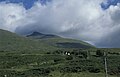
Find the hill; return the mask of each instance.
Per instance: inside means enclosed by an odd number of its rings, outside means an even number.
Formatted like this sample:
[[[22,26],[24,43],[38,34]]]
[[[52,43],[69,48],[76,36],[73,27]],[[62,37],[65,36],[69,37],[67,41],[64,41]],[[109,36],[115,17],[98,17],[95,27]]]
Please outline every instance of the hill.
[[[89,48],[93,47],[93,46],[87,43],[81,41],[70,39],[62,38],[58,36],[50,34],[49,35],[36,32],[34,32],[30,35],[29,35],[26,37],[20,36],[14,33],[8,31],[2,30],[0,28],[0,51],[14,51],[19,52],[19,51],[24,53],[27,52],[44,52],[51,51],[61,48]]]
[[[33,32],[32,34],[25,36],[27,37],[36,38],[34,39],[39,39],[52,38],[56,38],[60,36],[49,34],[45,34],[37,32]]]
[[[19,51],[24,53],[25,52],[40,52],[47,51],[49,48],[49,50],[54,49],[56,48],[45,43],[40,40],[39,41],[28,38],[21,36],[18,35],[14,33],[12,33],[8,31],[2,30],[0,28],[0,51],[14,51],[19,52]]]
[[[90,48],[93,47],[91,48],[95,47],[93,46],[88,43],[78,40],[66,38],[61,37],[57,35],[49,34],[45,34],[37,32],[34,32],[29,35],[26,36],[33,39],[41,40],[45,42],[50,45],[61,48]]]

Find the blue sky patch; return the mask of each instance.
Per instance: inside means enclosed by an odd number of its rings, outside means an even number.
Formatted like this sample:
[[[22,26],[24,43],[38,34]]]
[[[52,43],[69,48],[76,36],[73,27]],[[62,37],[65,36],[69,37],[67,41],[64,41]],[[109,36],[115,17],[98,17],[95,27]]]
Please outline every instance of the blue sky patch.
[[[120,0],[107,0],[107,3],[103,2],[102,4],[101,2],[101,6],[104,10],[107,9],[112,5],[114,5],[114,6],[118,4],[116,3],[120,3]]]
[[[26,9],[30,9],[34,4],[36,1],[39,1],[37,0],[0,0],[0,2],[4,2],[5,1],[7,3],[23,3],[23,4]],[[43,5],[47,3],[46,2],[52,1],[50,0],[39,0],[41,4]]]

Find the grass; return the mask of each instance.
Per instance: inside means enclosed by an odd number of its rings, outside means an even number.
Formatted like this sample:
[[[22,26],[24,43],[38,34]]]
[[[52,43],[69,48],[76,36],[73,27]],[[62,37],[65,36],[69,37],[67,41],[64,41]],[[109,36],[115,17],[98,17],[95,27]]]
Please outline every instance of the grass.
[[[102,71],[98,73],[91,73],[87,71],[77,72],[78,73],[68,72],[66,71],[60,72],[61,69],[66,69],[66,67],[74,68],[76,67],[80,67],[84,68],[84,69],[90,65],[94,66],[103,70],[103,66],[104,67],[102,63],[99,63],[103,60],[99,57],[96,57],[92,56],[91,60],[87,60],[83,58],[84,59],[76,58],[76,56],[72,56],[74,57],[73,60],[66,60],[67,55],[59,54],[38,54],[40,53],[36,54],[37,53],[29,54],[25,54],[21,53],[21,54],[12,53],[10,54],[1,52],[0,55],[0,76],[3,76],[5,74],[10,75],[10,77],[18,77],[22,76],[23,77],[27,77],[25,76],[29,77],[29,75],[30,73],[32,77],[36,77],[39,72],[39,70],[36,70],[42,68],[42,69],[46,69],[50,68],[55,70],[53,71],[52,71],[47,75],[43,76],[45,75],[37,76],[40,77],[104,77],[104,75],[103,71]],[[118,55],[109,55],[108,58],[109,58],[109,62],[110,62],[109,65],[108,65],[110,68],[113,67],[113,69],[117,67],[118,64],[119,66],[120,62],[120,59],[119,61],[120,56]],[[113,75],[109,75],[109,77],[118,77],[115,74]],[[13,73],[14,73],[14,75],[10,74]],[[53,61],[56,60],[58,61]],[[112,64],[110,64],[111,63],[112,61]],[[24,74],[26,75],[23,75]]]
[[[91,73],[87,72],[73,73],[61,73],[57,71],[53,72],[48,75],[51,77],[105,77],[105,74],[103,73]],[[109,77],[118,77],[114,75],[113,75],[109,75]]]
[[[63,42],[67,43],[65,42],[74,43],[79,43],[82,45],[80,46],[89,47],[94,47],[89,44],[85,42],[77,40],[70,39],[58,37],[57,38],[43,39],[34,39],[21,36],[18,35],[14,33],[12,33],[8,31],[2,30],[0,28],[0,51],[6,52],[7,51],[15,52],[19,53],[17,52],[24,53],[34,53],[32,52],[36,53],[34,52],[39,53],[44,53],[49,51],[53,51],[58,49],[62,49],[63,48],[64,50],[64,47],[60,48],[62,47],[57,46],[56,42],[57,43],[65,43]]]
[[[38,54],[40,53],[36,54],[35,53],[31,54],[15,54],[17,53],[13,54],[14,53],[6,55],[8,53],[5,53],[1,52],[0,55],[0,76],[3,76],[5,74],[9,75],[11,77],[37,77],[38,72],[39,74],[39,70],[35,70],[33,69],[45,68],[43,69],[50,68],[54,68],[55,70],[50,72],[49,74],[44,76],[45,75],[38,76],[39,77],[106,77],[103,75],[105,75],[102,71],[98,73],[92,73],[85,71],[87,72],[79,72],[75,73],[71,72],[64,71],[66,72],[60,72],[58,67],[63,67],[61,68],[69,67],[84,66],[86,67],[86,65],[88,66],[92,64],[93,65],[94,65],[99,68],[101,68],[101,66],[98,66],[102,63],[99,63],[100,58],[99,57],[95,58],[96,57],[91,58],[92,60],[93,61],[88,61],[84,59],[80,59],[75,57],[74,58],[73,60],[65,60],[66,56],[62,54]],[[120,56],[114,55],[115,56],[110,56],[108,57],[110,61],[108,62],[113,61],[112,64],[112,65],[117,64],[119,64],[119,59]],[[109,77],[118,77],[115,74],[113,75],[109,75]],[[59,62],[54,62],[55,59],[59,60],[57,61]],[[118,62],[114,61],[116,59]],[[14,73],[14,75],[10,74],[13,73]],[[113,68],[116,67],[115,65]],[[102,67],[104,67],[103,65]],[[78,61],[80,62],[77,62]],[[111,65],[110,66],[111,68]],[[23,75],[24,74],[26,75]]]

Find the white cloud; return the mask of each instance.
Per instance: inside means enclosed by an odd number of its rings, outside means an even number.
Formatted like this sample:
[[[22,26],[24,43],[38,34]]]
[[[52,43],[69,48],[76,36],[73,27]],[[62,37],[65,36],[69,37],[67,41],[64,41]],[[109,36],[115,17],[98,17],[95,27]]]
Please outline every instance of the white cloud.
[[[71,36],[71,34],[70,33],[74,34],[73,35],[75,34],[79,36],[78,38],[81,37],[85,40],[84,38],[89,36],[87,35],[94,35],[99,36],[95,33],[93,32],[99,31],[94,29],[92,24],[102,16],[102,12],[103,12],[100,5],[101,1],[101,0],[83,0],[80,1],[76,0],[53,0],[53,2],[48,4],[47,6],[41,6],[41,4],[40,3],[36,3],[36,5],[29,10],[28,11],[27,16],[24,21],[28,22],[28,19],[30,22],[26,25],[27,26],[23,25],[23,28],[20,25],[19,29],[27,29],[24,27],[29,26],[31,28],[30,26],[36,26],[33,28],[43,32],[48,32],[60,34],[66,33],[67,36]],[[93,39],[92,37],[88,37],[91,39],[91,38]],[[97,27],[99,27],[98,25]],[[92,30],[93,29],[95,30]]]
[[[1,3],[0,6],[0,24],[2,24],[0,27],[0,28],[9,30],[14,32],[21,33],[28,33],[33,31],[37,31],[45,33],[49,33],[58,34],[63,36],[68,37],[79,39],[83,39],[82,40],[91,42],[98,46],[102,46],[113,47],[111,44],[110,46],[107,40],[106,40],[109,35],[109,38],[111,38],[113,34],[117,32],[120,33],[118,29],[119,29],[120,25],[120,9],[120,5],[112,6],[108,9],[103,11],[101,8],[100,3],[105,0],[53,0],[53,1],[49,3],[48,2],[46,6],[42,6],[40,3],[36,2],[34,6],[30,9],[29,10],[25,10],[23,6],[22,8],[22,5],[13,4],[9,4]],[[111,41],[115,39],[113,37]],[[120,39],[116,39],[119,40],[120,40]],[[102,44],[107,44],[105,45]]]
[[[108,16],[104,18],[107,18],[103,20],[108,24],[104,26],[107,26],[102,28],[105,28],[105,31],[103,32],[104,34],[106,30],[106,35],[103,35],[103,36],[100,40],[96,42],[97,45],[101,47],[120,47],[120,41],[119,43],[120,38],[119,34],[120,36],[120,4],[119,3],[115,6],[110,6],[109,10],[108,8],[105,15],[106,16]]]
[[[13,31],[16,29],[17,25],[18,25],[16,21],[20,20],[24,17],[25,11],[24,7],[21,6],[23,5],[15,4],[11,4],[13,3],[8,4],[4,3],[0,3],[0,28],[3,29]]]

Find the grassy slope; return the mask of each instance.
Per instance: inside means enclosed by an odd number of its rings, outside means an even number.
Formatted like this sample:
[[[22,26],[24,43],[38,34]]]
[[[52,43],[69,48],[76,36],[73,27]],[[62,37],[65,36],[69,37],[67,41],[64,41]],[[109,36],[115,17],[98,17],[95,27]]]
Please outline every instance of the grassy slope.
[[[39,39],[33,39],[25,37],[22,37],[8,31],[2,30],[0,30],[0,50],[3,51],[15,51],[19,52],[20,51],[24,53],[27,52],[34,52],[51,51],[61,48],[59,47],[54,43],[65,42],[73,42],[82,44],[83,46],[92,47],[90,44],[80,41],[76,40],[62,38],[58,37],[56,38],[42,39],[37,40]]]
[[[51,77],[105,77],[105,74],[103,73],[91,73],[87,72],[75,73],[67,73],[63,74],[59,72],[53,72],[49,74],[53,76]],[[118,77],[114,75],[113,75],[109,75],[109,77]]]
[[[33,33],[27,36],[28,37],[32,39],[39,40],[41,40],[50,45],[60,48],[91,48],[95,47],[93,46],[88,43],[84,42],[80,40],[71,39],[67,38],[64,38],[59,36],[47,34],[43,34],[38,32],[33,32]]]
[[[90,48],[91,47],[95,47],[85,42],[78,40],[71,39],[58,37],[57,38],[53,38],[43,39],[45,42],[53,44],[60,43],[78,43],[86,47]]]
[[[31,52],[29,51],[33,52],[46,51],[48,51],[48,49],[51,50],[51,49],[55,49],[55,47],[49,45],[40,40],[39,41],[37,40],[33,40],[28,38],[22,37],[10,32],[2,30],[0,30],[0,50],[3,51],[15,51],[19,52],[17,51],[26,52]]]

